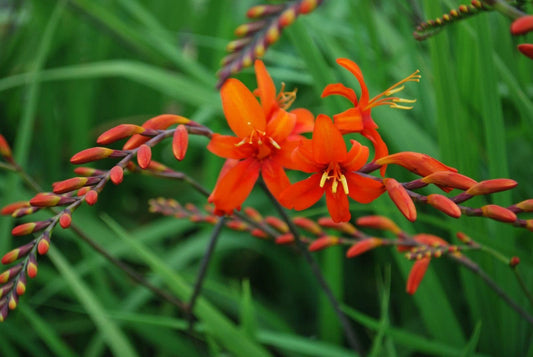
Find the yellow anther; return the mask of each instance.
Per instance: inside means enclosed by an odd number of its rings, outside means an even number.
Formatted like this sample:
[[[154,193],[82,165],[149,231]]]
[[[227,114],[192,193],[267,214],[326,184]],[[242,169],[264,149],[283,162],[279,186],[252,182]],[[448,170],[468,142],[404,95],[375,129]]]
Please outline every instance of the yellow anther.
[[[389,96],[398,92],[402,91],[405,87],[406,86],[402,85],[401,86],[394,88],[394,87],[384,92],[384,94],[385,96]]]
[[[326,181],[329,177],[328,174],[329,173],[325,171],[322,176],[320,182],[319,186],[322,188],[323,187],[324,187]]]
[[[409,110],[413,109],[413,106],[406,106],[398,105],[394,103],[393,103],[389,106],[392,108],[405,110]]]
[[[273,139],[274,138],[268,137],[269,141],[272,145],[273,146],[277,149],[279,150],[281,149],[280,145]]]
[[[335,179],[334,178],[332,185],[332,193],[336,194],[335,193],[337,192],[338,181]]]
[[[349,190],[347,181],[345,176],[341,174],[340,176],[340,180],[342,184],[343,189],[345,193],[346,194],[348,195],[349,194]]]
[[[415,103],[416,101],[416,99],[412,99],[398,98],[393,98],[392,100],[393,102],[404,103]]]

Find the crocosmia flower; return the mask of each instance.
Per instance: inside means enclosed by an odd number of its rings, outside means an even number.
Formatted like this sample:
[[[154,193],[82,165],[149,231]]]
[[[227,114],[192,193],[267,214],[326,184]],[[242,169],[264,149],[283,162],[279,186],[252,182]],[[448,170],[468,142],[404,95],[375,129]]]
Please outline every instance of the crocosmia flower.
[[[377,131],[378,127],[371,117],[371,109],[377,106],[384,105],[388,105],[393,108],[404,109],[410,109],[413,107],[403,105],[398,103],[414,103],[415,101],[391,96],[404,88],[403,83],[411,81],[419,82],[420,77],[418,70],[406,78],[392,86],[382,93],[371,99],[361,71],[357,64],[350,60],[343,58],[339,58],[336,62],[349,71],[355,76],[359,83],[361,88],[361,94],[358,99],[353,89],[347,87],[340,83],[330,84],[323,90],[322,97],[333,95],[340,95],[346,98],[352,103],[354,107],[347,110],[334,116],[335,125],[340,129],[342,133],[360,133],[373,143],[375,150],[375,154],[374,161],[388,154],[388,148]]]
[[[327,206],[332,219],[336,222],[347,222],[351,217],[349,207],[348,196],[360,203],[369,203],[379,196],[385,191],[382,183],[371,178],[362,175],[356,172],[367,162],[369,154],[368,148],[353,140],[351,141],[352,147],[348,150],[341,133],[328,116],[324,115],[318,115],[311,139],[301,139],[299,146],[292,152],[293,167],[298,170],[313,174],[308,178],[292,185],[283,191],[279,199],[281,204],[290,209],[302,210],[314,205],[325,193]]]
[[[287,110],[294,99],[295,94],[281,91],[278,96],[272,80],[261,61],[255,61],[255,68],[258,85],[257,93],[260,99],[260,103],[251,91],[241,82],[235,79],[228,79],[221,88],[223,110],[228,123],[235,136],[214,134],[208,146],[210,152],[228,159],[208,200],[214,204],[217,214],[229,214],[240,207],[251,191],[260,174],[272,194],[276,197],[291,183],[283,169],[291,165],[291,154],[301,138],[300,133],[313,130],[313,115],[304,109]]]

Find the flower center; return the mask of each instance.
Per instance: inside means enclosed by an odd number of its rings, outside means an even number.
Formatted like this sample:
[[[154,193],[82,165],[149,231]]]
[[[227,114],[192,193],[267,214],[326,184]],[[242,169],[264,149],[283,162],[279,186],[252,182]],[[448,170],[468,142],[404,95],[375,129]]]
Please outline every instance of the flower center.
[[[253,128],[249,136],[245,137],[234,146],[238,147],[247,144],[253,145],[257,150],[256,155],[258,159],[262,159],[270,155],[273,149],[280,150],[281,148],[279,144],[271,137],[267,135],[265,131],[259,130]]]
[[[336,193],[340,181],[342,187],[345,194],[349,194],[349,190],[346,178],[343,174],[340,165],[337,163],[330,163],[327,169],[323,173],[320,182],[319,187],[323,188],[327,180],[332,179],[331,188],[332,186],[332,193]]]

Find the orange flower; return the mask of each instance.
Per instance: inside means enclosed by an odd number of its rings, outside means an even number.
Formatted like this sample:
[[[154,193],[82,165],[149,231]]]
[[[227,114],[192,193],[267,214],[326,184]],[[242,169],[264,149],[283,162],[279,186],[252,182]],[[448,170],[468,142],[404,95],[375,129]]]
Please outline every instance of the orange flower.
[[[373,143],[375,150],[375,154],[374,161],[388,154],[388,148],[377,131],[378,126],[371,117],[371,109],[377,106],[384,105],[388,105],[393,108],[404,109],[410,109],[413,107],[397,104],[400,103],[413,103],[416,101],[390,96],[404,89],[403,83],[411,81],[419,82],[420,77],[418,70],[406,78],[392,86],[382,93],[370,99],[367,87],[364,81],[363,75],[357,64],[350,60],[343,58],[339,58],[336,62],[349,71],[355,76],[359,83],[361,88],[361,95],[359,100],[353,89],[347,87],[340,83],[330,84],[323,90],[322,97],[333,95],[340,95],[348,99],[355,106],[345,111],[334,116],[335,125],[340,129],[342,133],[351,133],[356,132],[360,133]]]
[[[340,131],[333,123],[329,117],[321,114],[317,118],[314,129],[312,139],[302,139],[299,146],[292,154],[294,168],[307,173],[315,173],[306,179],[290,186],[281,193],[280,203],[289,209],[302,210],[314,205],[325,192],[327,207],[334,222],[348,222],[351,216],[349,209],[348,196],[360,203],[368,203],[372,201],[385,191],[382,183],[354,172],[362,167],[367,161],[369,153],[368,148],[352,140],[352,148],[348,151]]]
[[[209,150],[216,155],[229,159],[224,166],[209,201],[214,203],[218,214],[230,214],[234,209],[238,209],[250,193],[260,173],[269,190],[276,196],[291,183],[283,169],[290,166],[292,152],[302,137],[297,134],[313,130],[313,115],[305,109],[296,109],[290,112],[286,111],[295,98],[295,92],[287,93],[281,91],[276,97],[276,90],[273,82],[262,62],[258,60],[254,63],[258,85],[257,93],[260,99],[260,104],[251,91],[247,89],[243,83],[235,79],[228,79],[221,89],[223,110],[230,127],[236,136],[214,134],[208,146]]]

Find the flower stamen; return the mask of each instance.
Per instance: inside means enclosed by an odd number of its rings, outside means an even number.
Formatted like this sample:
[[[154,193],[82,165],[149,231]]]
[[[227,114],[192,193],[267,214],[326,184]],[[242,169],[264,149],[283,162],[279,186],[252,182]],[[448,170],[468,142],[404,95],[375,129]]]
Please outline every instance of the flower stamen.
[[[285,84],[286,83],[282,82],[280,91],[276,99],[281,109],[288,110],[296,98],[297,89],[293,89],[295,90],[289,92],[285,92]]]

